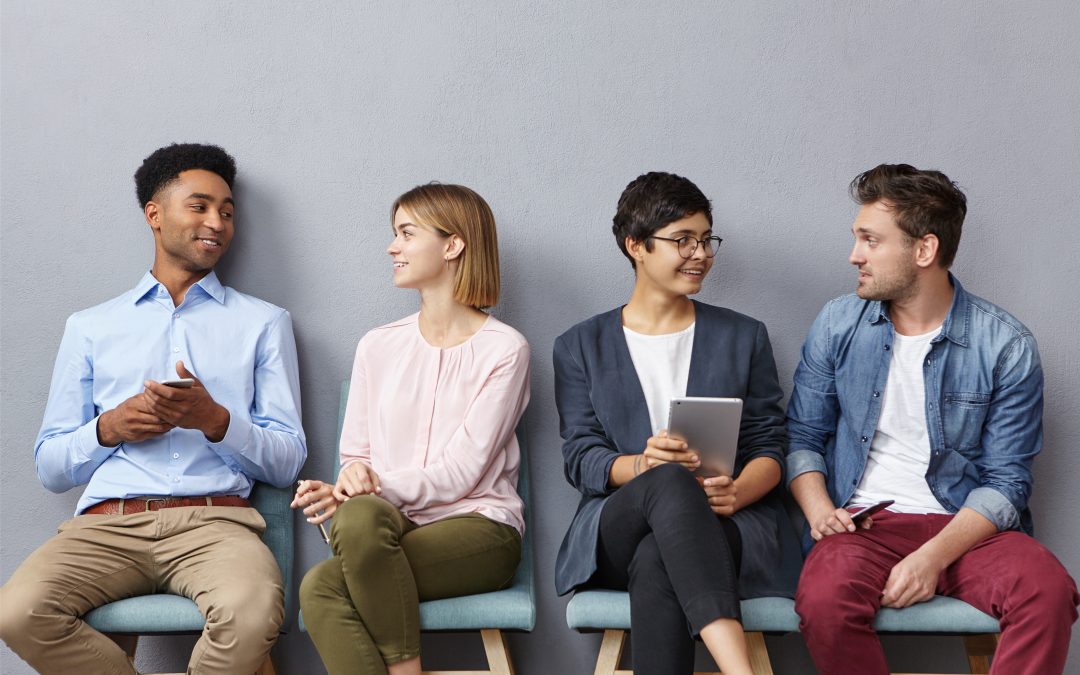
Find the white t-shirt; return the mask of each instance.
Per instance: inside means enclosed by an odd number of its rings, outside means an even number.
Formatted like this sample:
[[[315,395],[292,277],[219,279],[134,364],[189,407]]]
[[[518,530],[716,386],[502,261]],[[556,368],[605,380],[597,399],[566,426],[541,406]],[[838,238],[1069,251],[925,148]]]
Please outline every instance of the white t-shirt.
[[[888,510],[901,513],[934,514],[948,514],[930,490],[925,477],[931,456],[925,407],[924,362],[931,348],[931,340],[940,333],[940,327],[932,332],[916,336],[895,335],[890,366],[878,425],[871,442],[867,463],[860,481],[847,505],[862,506],[889,499],[896,501]]]
[[[657,335],[646,335],[635,332],[624,326],[624,332],[631,357],[646,399],[653,434],[667,427],[671,398],[685,396],[689,373],[695,326],[693,322],[689,327],[676,333]]]

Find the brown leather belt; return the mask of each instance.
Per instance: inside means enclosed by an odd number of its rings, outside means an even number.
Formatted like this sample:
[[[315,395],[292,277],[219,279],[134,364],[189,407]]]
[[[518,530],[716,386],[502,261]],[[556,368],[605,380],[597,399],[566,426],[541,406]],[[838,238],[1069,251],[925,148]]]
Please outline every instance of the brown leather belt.
[[[125,499],[110,499],[93,505],[82,512],[83,515],[93,514],[102,515],[125,515],[176,507],[211,506],[251,507],[248,499],[237,496],[206,496],[204,497],[144,497]]]

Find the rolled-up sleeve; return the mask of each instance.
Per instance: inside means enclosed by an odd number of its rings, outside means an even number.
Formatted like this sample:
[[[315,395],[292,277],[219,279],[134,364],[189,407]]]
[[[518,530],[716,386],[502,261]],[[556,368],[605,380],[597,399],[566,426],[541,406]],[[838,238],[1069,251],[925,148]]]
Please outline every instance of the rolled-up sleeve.
[[[787,415],[788,447],[786,459],[787,479],[788,484],[801,474],[815,471],[827,475],[825,455],[829,440],[835,433],[839,419],[840,409],[836,388],[834,357],[831,350],[829,326],[834,301],[827,304],[818,315],[802,348],[801,357],[794,376],[794,387],[788,405]]]
[[[560,432],[563,442],[564,471],[568,482],[586,496],[606,495],[614,490],[609,484],[610,468],[620,453],[615,449],[614,444],[605,434],[592,403],[589,379],[582,365],[579,352],[575,354],[565,337],[556,339],[553,352],[556,402],[560,420]]]
[[[995,384],[981,438],[982,452],[975,462],[979,472],[981,486],[969,492],[963,506],[975,510],[995,524],[999,531],[1019,528],[1021,523],[1020,514],[1027,509],[1032,487],[1031,463],[1042,448],[1043,378],[1037,344],[1030,332],[1016,337],[1004,352],[995,368]]]

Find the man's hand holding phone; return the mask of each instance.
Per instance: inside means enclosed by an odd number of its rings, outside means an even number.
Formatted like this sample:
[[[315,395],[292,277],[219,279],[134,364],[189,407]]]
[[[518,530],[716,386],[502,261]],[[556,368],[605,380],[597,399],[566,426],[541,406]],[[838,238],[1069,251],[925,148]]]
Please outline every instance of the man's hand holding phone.
[[[181,380],[191,380],[191,385],[187,387],[166,384],[147,380],[144,384],[144,395],[149,405],[149,410],[162,421],[176,427],[201,430],[210,442],[219,442],[223,439],[228,428],[230,417],[228,410],[216,403],[202,384],[193,374],[188,371],[182,361],[176,363],[176,371]]]
[[[811,536],[816,542],[828,536],[848,532],[855,532],[858,528],[869,529],[873,526],[872,515],[893,504],[895,500],[886,500],[850,512],[845,508],[835,508],[831,511],[824,509],[816,513],[813,518],[808,518],[811,529]]]
[[[154,412],[143,392],[127,399],[114,408],[101,414],[98,419],[97,428],[98,442],[104,447],[114,447],[122,443],[143,441],[163,435],[174,428],[173,424],[164,421]]]

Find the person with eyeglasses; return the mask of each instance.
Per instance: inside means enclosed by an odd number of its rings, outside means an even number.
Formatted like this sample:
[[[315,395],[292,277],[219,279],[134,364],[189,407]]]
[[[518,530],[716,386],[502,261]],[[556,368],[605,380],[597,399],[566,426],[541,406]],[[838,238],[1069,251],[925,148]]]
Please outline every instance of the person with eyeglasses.
[[[780,499],[781,468],[786,447],[782,394],[765,325],[751,317],[690,299],[702,289],[722,240],[714,234],[710,202],[691,180],[668,173],[652,172],[631,181],[620,198],[612,229],[617,243],[636,273],[635,286],[628,304],[579,323],[560,336],[554,346],[555,386],[567,479],[583,496],[557,557],[556,584],[559,595],[587,587],[630,591],[633,670],[639,675],[692,673],[695,636],[701,639],[725,675],[752,674],[740,621],[739,599],[772,595],[793,597],[800,564],[797,541]],[[700,478],[691,472],[701,464],[696,450],[665,430],[672,397],[737,397],[744,400],[734,475]]]

